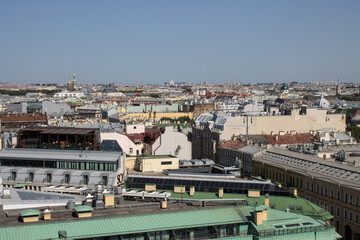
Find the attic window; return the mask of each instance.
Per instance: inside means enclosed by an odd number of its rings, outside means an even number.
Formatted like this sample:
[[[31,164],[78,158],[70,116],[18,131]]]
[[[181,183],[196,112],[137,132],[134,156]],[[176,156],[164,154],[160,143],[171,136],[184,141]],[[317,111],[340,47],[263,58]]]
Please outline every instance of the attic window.
[[[283,228],[283,226],[281,225],[275,225],[274,227],[278,229],[281,228]]]
[[[305,222],[301,224],[305,226],[309,225],[313,225],[313,223],[309,222]]]
[[[287,224],[284,226],[289,227],[296,227],[301,225],[297,223],[295,224]]]

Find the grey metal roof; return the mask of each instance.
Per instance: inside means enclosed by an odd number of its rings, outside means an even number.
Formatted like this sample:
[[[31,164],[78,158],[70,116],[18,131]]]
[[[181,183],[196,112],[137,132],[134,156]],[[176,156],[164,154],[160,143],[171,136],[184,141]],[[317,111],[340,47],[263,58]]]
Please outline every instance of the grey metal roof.
[[[116,162],[122,154],[121,152],[115,152],[93,151],[81,151],[65,150],[33,149],[8,149],[0,151],[0,158],[16,159],[31,160],[37,159],[52,160],[85,161],[108,162]]]
[[[254,162],[255,161],[263,162],[280,168],[292,170],[296,172],[326,181],[337,184],[344,184],[348,187],[358,189],[360,181],[360,169],[354,166],[352,166],[333,161],[334,160],[324,160],[321,158],[310,155],[294,152],[288,150],[284,150],[279,148],[274,147],[270,149],[254,158]]]

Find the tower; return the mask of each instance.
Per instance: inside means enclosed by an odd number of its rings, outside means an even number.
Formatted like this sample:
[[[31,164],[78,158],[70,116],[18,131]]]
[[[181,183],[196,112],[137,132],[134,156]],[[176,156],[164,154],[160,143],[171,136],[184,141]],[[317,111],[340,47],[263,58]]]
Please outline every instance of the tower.
[[[77,90],[78,88],[76,78],[75,72],[73,75],[72,90]]]
[[[341,88],[340,84],[337,84],[336,89],[336,95],[340,95],[341,93]]]

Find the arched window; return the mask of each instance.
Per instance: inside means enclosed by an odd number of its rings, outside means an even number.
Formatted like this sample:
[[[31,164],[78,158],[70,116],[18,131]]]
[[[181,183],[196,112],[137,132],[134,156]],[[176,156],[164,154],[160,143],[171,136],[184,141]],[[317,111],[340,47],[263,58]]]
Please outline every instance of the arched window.
[[[340,191],[338,189],[337,194],[337,200],[340,200]]]
[[[356,196],[356,206],[359,206],[359,198],[360,197]]]

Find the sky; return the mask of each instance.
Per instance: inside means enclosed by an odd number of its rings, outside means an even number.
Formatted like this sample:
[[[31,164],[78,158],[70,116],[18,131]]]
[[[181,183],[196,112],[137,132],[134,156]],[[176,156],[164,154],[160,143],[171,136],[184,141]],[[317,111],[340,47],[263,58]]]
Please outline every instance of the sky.
[[[283,1],[273,0],[237,0],[233,1],[191,0],[115,1],[67,0],[58,1],[18,0],[0,0],[0,82],[25,83],[64,83],[75,73],[80,84],[93,83],[123,83],[127,84],[146,83],[158,84],[172,80],[176,82],[243,83],[296,81],[300,82],[325,81],[360,82],[360,1],[320,0]]]

